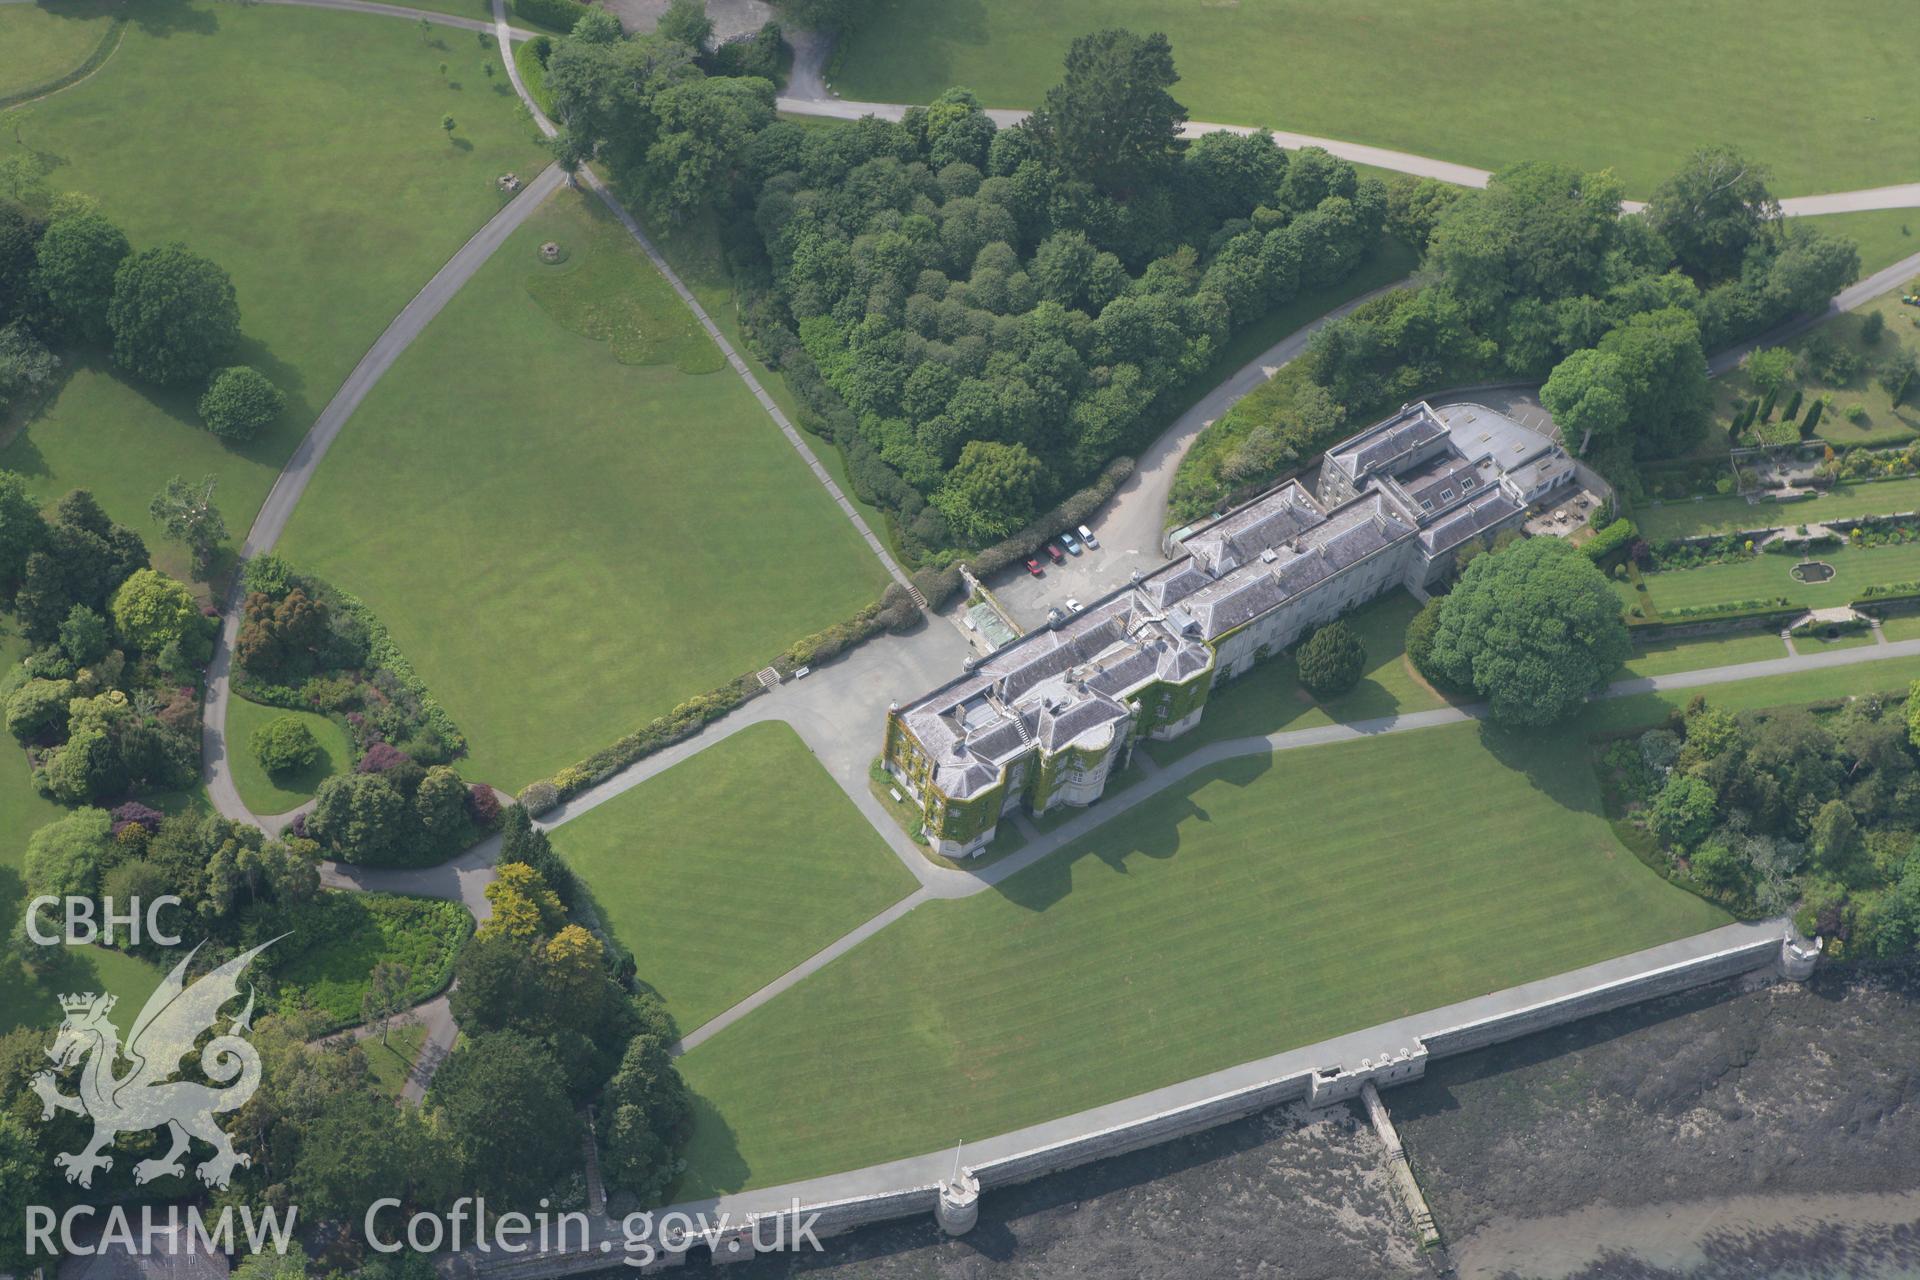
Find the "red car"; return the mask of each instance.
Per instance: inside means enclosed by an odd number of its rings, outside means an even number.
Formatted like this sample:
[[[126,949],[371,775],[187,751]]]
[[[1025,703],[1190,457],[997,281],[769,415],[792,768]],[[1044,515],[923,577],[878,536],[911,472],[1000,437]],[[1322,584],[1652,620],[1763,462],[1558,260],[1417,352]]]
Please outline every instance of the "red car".
[[[1037,577],[1042,576],[1043,572],[1043,568],[1038,558],[1030,557],[1024,561],[1025,567],[1030,574]]]
[[[1054,563],[1059,564],[1064,562],[1065,554],[1061,547],[1055,542],[1050,542],[1044,547],[1045,551]]]

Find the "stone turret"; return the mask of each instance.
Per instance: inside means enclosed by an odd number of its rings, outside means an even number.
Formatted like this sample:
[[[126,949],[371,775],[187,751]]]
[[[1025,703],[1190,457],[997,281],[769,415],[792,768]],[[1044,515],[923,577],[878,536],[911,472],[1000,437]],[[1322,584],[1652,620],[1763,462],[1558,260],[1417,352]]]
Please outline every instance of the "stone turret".
[[[1782,940],[1780,955],[1776,963],[1777,971],[1782,978],[1803,983],[1811,977],[1823,948],[1823,939],[1817,936],[1809,943],[1795,931],[1789,931]]]
[[[957,1169],[953,1178],[942,1183],[936,1207],[936,1220],[943,1231],[950,1236],[959,1236],[971,1230],[978,1221],[980,1188],[978,1180],[968,1169]]]

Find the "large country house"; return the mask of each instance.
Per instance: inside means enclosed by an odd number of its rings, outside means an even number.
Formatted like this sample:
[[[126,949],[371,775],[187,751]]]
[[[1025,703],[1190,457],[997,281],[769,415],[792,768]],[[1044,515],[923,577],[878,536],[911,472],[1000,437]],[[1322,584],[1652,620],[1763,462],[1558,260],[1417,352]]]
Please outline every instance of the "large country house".
[[[1175,536],[1175,559],[1048,628],[1030,633],[976,663],[957,679],[887,714],[885,766],[921,807],[931,848],[946,857],[973,857],[993,839],[1001,816],[1023,801],[1035,813],[1095,801],[1141,737],[1172,738],[1199,722],[1211,688],[1302,639],[1310,630],[1399,585],[1423,589],[1445,574],[1463,543],[1521,523],[1531,508],[1574,479],[1574,463],[1555,442],[1482,405],[1419,403],[1334,447],[1323,459],[1316,494],[1292,480],[1232,511]]]

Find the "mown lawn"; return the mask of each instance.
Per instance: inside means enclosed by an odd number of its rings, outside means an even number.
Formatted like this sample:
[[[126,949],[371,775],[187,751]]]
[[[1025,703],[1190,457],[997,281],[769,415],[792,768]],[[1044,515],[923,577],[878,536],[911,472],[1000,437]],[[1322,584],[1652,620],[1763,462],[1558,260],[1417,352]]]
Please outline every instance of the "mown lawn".
[[[1613,167],[1634,195],[1645,196],[1703,141],[1727,141],[1774,168],[1778,195],[1866,187],[1911,180],[1906,141],[1920,131],[1920,106],[1905,53],[1920,43],[1920,8],[1856,0],[1809,6],[1786,0],[1625,0],[1605,5],[1548,5],[1522,0],[1057,0],[977,0],[967,3],[880,0],[838,54],[831,81],[842,96],[866,100],[924,102],[953,84],[973,87],[991,107],[1035,107],[1058,78],[1071,39],[1108,26],[1169,33],[1182,80],[1173,91],[1197,120],[1254,124],[1370,143],[1488,168],[1526,159],[1556,159],[1590,170]]]
[[[45,498],[90,486],[111,515],[146,534],[166,567],[185,576],[186,556],[164,542],[146,507],[169,475],[220,477],[217,500],[237,543],[294,444],[376,336],[467,237],[502,205],[493,180],[508,169],[530,174],[545,162],[501,74],[487,81],[478,73],[482,52],[471,33],[439,31],[426,40],[406,22],[383,17],[282,7],[141,0],[120,48],[96,76],[32,107],[20,121],[23,144],[53,161],[49,190],[91,192],[139,248],[176,240],[227,268],[236,283],[245,341],[237,359],[263,369],[288,392],[289,410],[264,437],[235,449],[198,426],[195,390],[164,394],[123,381],[104,360],[82,355],[45,411],[0,454],[0,467],[20,471]],[[17,150],[10,115],[0,118],[0,158]],[[445,113],[459,122],[451,142],[439,125]]]
[[[1645,677],[1788,657],[1786,648],[1776,631],[1757,633],[1677,639],[1660,639],[1636,646],[1632,655],[1624,665],[1623,677]]]
[[[260,817],[283,813],[307,802],[326,778],[345,771],[352,766],[352,752],[345,731],[331,719],[318,714],[265,706],[235,695],[229,702],[225,734],[235,785],[248,809]],[[278,774],[268,774],[252,748],[251,736],[258,728],[282,716],[290,716],[305,724],[320,744],[321,756],[311,768]]]
[[[1165,764],[1209,742],[1384,717],[1445,706],[1448,702],[1417,676],[1404,654],[1405,627],[1421,607],[1409,593],[1397,590],[1353,611],[1346,619],[1365,644],[1369,668],[1353,691],[1320,701],[1300,685],[1291,652],[1256,664],[1244,677],[1215,689],[1209,696],[1207,711],[1198,726],[1173,741],[1147,743],[1145,749],[1154,759]]]
[[[1633,516],[1643,535],[1653,541],[1771,527],[1785,527],[1866,516],[1920,511],[1920,477],[1840,484],[1818,497],[1786,503],[1750,503],[1739,497],[1719,497],[1669,503],[1639,509]]]
[[[38,3],[0,6],[0,99],[31,90],[64,76],[86,61],[108,32],[114,7],[110,0],[43,0]],[[0,121],[11,134],[11,121]]]
[[[916,882],[788,725],[771,721],[741,731],[551,833],[554,845],[588,886],[614,935],[634,951],[639,978],[658,990],[684,1033],[695,1028],[914,890]]]
[[[1467,724],[1235,761],[1204,771],[984,895],[929,904],[679,1061],[700,1109],[680,1199],[851,1168],[1008,1130],[1338,1034],[1723,924],[1719,910],[1660,881],[1613,839],[1579,735],[1516,736]]]
[[[1812,553],[1814,559],[1833,565],[1835,576],[1822,583],[1801,583],[1790,576],[1798,556],[1761,553],[1731,562],[1642,574],[1641,583],[1656,609],[1666,612],[1781,598],[1810,610],[1841,605],[1861,597],[1869,586],[1920,581],[1920,542],[1869,547],[1844,547]],[[1619,581],[1613,585],[1629,606],[1642,600],[1631,582]]]
[[[880,594],[885,571],[737,378],[727,371],[691,375],[676,367],[711,367],[680,304],[596,199],[563,191],[511,238],[369,395],[309,487],[280,548],[297,564],[357,594],[373,608],[472,744],[464,775],[515,789],[611,742],[686,698],[762,665],[793,641],[849,617]],[[615,324],[648,340],[616,346],[568,329],[586,312],[554,307],[549,281],[558,273],[621,303]],[[537,251],[549,239],[567,250],[563,267],[545,266]],[[658,363],[623,364],[619,351]],[[611,272],[617,291],[595,283]]]

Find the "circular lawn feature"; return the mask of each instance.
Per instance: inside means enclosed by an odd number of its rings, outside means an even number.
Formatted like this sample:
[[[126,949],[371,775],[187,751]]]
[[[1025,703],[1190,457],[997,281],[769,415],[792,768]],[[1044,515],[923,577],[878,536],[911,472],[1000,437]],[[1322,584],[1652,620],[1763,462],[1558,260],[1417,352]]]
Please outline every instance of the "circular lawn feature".
[[[538,254],[542,261],[548,264],[559,264],[565,260],[566,255],[560,244],[554,241],[546,241],[539,247]]]
[[[1827,582],[1835,576],[1836,571],[1833,565],[1823,561],[1809,560],[1795,564],[1790,571],[1792,577],[1798,582],[1810,584]]]

